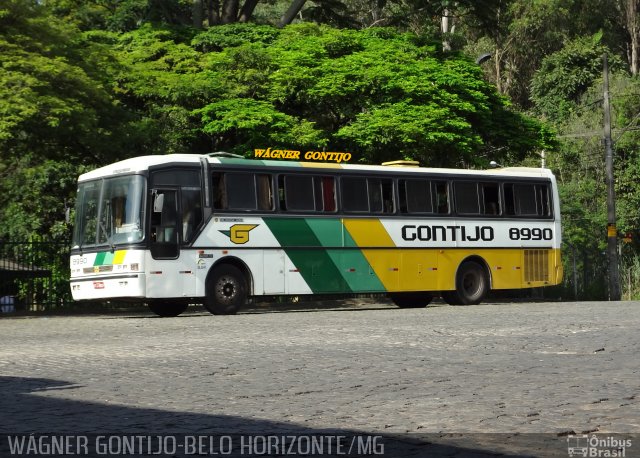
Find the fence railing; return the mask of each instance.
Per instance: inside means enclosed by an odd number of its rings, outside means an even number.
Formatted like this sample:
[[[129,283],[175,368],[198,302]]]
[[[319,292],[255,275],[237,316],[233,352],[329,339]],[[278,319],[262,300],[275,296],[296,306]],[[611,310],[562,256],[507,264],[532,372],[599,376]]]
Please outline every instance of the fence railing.
[[[3,311],[20,310],[47,310],[62,307],[71,303],[71,296],[68,283],[69,275],[68,261],[69,257],[69,243],[65,241],[43,240],[45,239],[23,241],[7,240],[0,240],[0,302]]]

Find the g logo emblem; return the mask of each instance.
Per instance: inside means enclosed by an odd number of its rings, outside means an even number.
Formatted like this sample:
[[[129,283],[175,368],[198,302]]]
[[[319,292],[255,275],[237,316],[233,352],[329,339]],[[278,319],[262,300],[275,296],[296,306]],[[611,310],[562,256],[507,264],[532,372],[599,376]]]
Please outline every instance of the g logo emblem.
[[[253,224],[237,224],[230,227],[230,230],[226,231],[219,231],[228,237],[229,237],[232,243],[237,244],[246,244],[249,240],[249,232],[253,229],[259,225]]]

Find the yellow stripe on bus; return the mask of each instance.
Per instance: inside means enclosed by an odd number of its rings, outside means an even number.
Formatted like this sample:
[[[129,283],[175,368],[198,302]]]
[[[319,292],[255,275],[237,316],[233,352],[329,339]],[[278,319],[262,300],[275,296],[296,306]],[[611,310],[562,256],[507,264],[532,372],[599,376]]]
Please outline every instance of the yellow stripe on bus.
[[[410,250],[397,248],[382,224],[378,219],[343,219],[344,226],[387,291],[432,291],[451,290],[455,288],[456,271],[462,262],[473,257],[481,258],[489,271],[493,289],[514,289],[550,285],[558,283],[562,280],[562,271],[559,249],[537,250],[548,252],[548,256],[539,259],[543,264],[534,267],[543,273],[542,277],[526,280],[527,268],[524,257],[526,249],[520,248],[499,249],[485,248],[450,249],[443,248]]]
[[[298,163],[303,167],[314,168],[331,168],[333,169],[338,168],[342,168],[341,164],[332,163],[310,162],[302,162]]]
[[[117,251],[116,251],[113,259],[113,263],[114,265],[123,264],[125,256],[127,252],[127,250],[119,250]]]
[[[400,261],[397,250],[395,250],[396,245],[382,224],[378,219],[363,218],[361,219],[346,219],[342,222],[358,247],[362,247],[361,251],[367,260],[376,275],[382,283],[387,291],[392,291],[397,290],[399,285]],[[366,247],[381,247],[376,249],[366,249]],[[388,251],[383,247],[389,247]]]

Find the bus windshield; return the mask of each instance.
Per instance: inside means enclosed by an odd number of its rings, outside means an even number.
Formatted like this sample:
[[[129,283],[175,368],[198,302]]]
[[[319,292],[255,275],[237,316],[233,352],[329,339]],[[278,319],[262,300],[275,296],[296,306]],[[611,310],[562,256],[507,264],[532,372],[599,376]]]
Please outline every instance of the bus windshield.
[[[144,203],[145,177],[138,175],[131,175],[103,179],[79,184],[76,204],[75,227],[72,246],[76,248],[82,248],[96,246],[137,243],[144,239]]]

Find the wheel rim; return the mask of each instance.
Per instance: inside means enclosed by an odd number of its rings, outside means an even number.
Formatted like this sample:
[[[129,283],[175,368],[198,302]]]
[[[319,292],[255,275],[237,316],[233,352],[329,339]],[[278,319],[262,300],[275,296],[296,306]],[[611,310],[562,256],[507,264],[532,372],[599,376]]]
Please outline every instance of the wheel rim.
[[[462,280],[462,284],[463,290],[466,296],[470,298],[474,298],[482,291],[483,285],[482,277],[480,273],[474,270],[465,273]]]
[[[234,301],[238,294],[239,285],[236,279],[232,277],[228,276],[222,276],[216,284],[215,295],[218,302],[226,304],[230,304]]]

